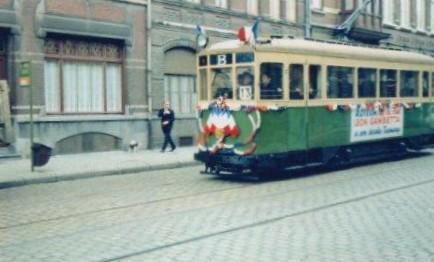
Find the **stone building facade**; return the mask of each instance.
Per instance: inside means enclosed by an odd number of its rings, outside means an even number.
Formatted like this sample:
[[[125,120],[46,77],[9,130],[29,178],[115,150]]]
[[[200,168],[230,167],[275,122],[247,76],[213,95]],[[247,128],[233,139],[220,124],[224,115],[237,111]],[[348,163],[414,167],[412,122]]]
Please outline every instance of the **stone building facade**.
[[[55,148],[55,153],[69,153],[121,149],[126,149],[130,141],[137,140],[142,148],[158,148],[163,140],[156,112],[165,100],[170,101],[176,112],[177,118],[173,134],[177,145],[193,145],[197,133],[195,111],[197,96],[195,75],[196,56],[195,25],[201,25],[206,29],[212,43],[235,38],[240,27],[252,24],[259,16],[261,36],[286,35],[297,37],[305,37],[305,0],[59,0],[0,0],[0,79],[7,79],[11,91],[10,95],[15,137],[11,144],[21,152],[28,147],[29,109],[28,90],[19,87],[17,83],[18,70],[20,61],[32,61],[35,114],[35,140]],[[408,49],[434,55],[434,0],[374,0],[354,23],[347,40],[358,43]],[[345,21],[363,1],[359,0],[310,0],[311,38],[326,40],[337,40],[336,27]]]

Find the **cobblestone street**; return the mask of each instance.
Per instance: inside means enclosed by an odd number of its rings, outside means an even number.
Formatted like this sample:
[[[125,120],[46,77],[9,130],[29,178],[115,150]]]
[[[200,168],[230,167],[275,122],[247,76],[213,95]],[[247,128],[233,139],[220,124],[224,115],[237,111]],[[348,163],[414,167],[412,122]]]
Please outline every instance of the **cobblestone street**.
[[[120,176],[99,178],[20,187],[0,190],[0,261],[111,261],[115,260],[136,261],[434,261],[434,155],[422,154],[401,161],[387,162],[354,167],[349,169],[329,171],[316,171],[308,175],[297,175],[290,178],[259,183],[247,180],[228,180],[200,175],[201,166]]]

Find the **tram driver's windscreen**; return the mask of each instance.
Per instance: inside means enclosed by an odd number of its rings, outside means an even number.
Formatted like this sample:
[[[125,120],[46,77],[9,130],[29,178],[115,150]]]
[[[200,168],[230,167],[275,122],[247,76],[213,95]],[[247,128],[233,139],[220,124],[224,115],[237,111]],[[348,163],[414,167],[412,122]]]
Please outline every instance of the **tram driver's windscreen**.
[[[232,68],[215,68],[217,69],[212,69],[211,74],[211,90],[213,97],[214,98],[223,97],[227,99],[232,99],[233,97],[232,84],[232,76],[231,78],[232,72]]]
[[[247,67],[238,67],[236,71],[237,73],[237,99],[242,100],[252,100],[254,97],[254,80],[253,67],[249,66],[245,66]]]
[[[283,99],[282,78],[282,72],[283,64],[279,63],[263,63],[261,65],[260,88],[260,99]]]

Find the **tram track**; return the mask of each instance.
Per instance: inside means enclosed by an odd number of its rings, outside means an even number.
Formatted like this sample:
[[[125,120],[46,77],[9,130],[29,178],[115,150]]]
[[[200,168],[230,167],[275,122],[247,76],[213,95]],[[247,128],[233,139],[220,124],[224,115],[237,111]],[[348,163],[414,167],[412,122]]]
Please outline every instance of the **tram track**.
[[[194,237],[178,241],[168,244],[146,249],[139,251],[119,256],[113,257],[109,259],[99,260],[102,262],[116,261],[133,257],[143,255],[177,246],[178,246],[215,237],[226,234],[240,231],[260,226],[263,226],[291,218],[293,218],[326,210],[332,208],[349,204],[381,196],[398,191],[405,190],[434,183],[434,178],[430,179],[407,185],[388,189],[348,199],[342,201],[338,201],[324,205],[292,213],[261,220],[256,222],[236,227],[234,227],[224,230]]]
[[[239,181],[236,186],[227,187],[214,190],[175,196],[148,201],[132,203],[128,205],[124,205],[75,213],[62,216],[58,216],[46,219],[42,219],[33,221],[5,226],[0,226],[0,230],[5,230],[50,222],[60,221],[66,219],[72,219],[106,212],[126,210],[133,208],[144,207],[148,205],[159,204],[174,201],[184,202],[188,199],[202,197],[213,194],[233,191],[237,191],[237,195],[241,195],[239,190],[249,190],[257,187],[261,187],[264,183],[245,184],[239,185]],[[216,207],[221,205],[225,205],[237,202],[241,202],[247,200],[268,198],[293,193],[300,191],[304,191],[335,184],[343,183],[349,180],[362,179],[374,175],[378,175],[378,171],[372,171],[368,173],[364,172],[360,174],[344,175],[339,175],[326,182],[320,179],[307,186],[303,185],[295,185],[293,189],[288,190],[286,187],[281,190],[271,193],[268,191],[263,194],[252,196],[248,194],[243,198],[236,198],[233,200],[222,203],[218,202],[213,205],[204,206],[199,204],[194,208],[179,210],[174,210],[165,213],[147,217],[148,218],[155,218],[164,215],[169,215],[172,213],[188,212],[205,208]],[[329,170],[325,173],[311,173],[307,175],[303,175],[300,177],[328,176]],[[381,170],[385,172],[392,172],[403,169],[402,165],[395,167]],[[288,182],[293,178],[289,178],[284,180],[271,181],[267,183],[284,183]],[[419,167],[419,164],[416,164],[404,167],[406,169],[414,169]],[[209,202],[198,199],[195,201],[199,203],[205,202],[209,204]],[[342,172],[346,170],[339,170],[337,171],[330,171],[332,172]],[[292,179],[297,179],[301,176],[297,176]],[[365,166],[361,166],[358,168],[365,168]]]

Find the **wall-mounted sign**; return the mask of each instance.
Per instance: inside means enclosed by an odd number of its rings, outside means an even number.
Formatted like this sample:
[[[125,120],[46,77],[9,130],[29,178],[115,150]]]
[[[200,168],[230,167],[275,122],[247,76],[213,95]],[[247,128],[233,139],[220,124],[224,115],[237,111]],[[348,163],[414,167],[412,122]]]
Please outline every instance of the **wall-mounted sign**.
[[[22,62],[20,63],[19,78],[19,83],[20,87],[27,87],[31,86],[32,82],[31,71],[31,65],[29,61],[25,61],[27,62]]]

